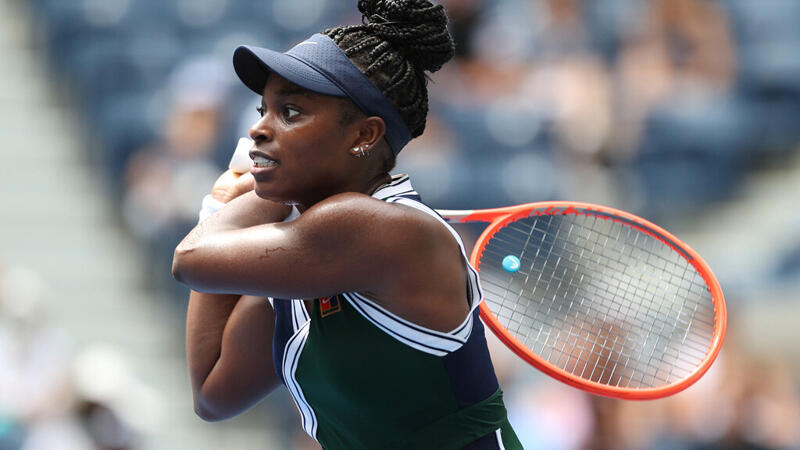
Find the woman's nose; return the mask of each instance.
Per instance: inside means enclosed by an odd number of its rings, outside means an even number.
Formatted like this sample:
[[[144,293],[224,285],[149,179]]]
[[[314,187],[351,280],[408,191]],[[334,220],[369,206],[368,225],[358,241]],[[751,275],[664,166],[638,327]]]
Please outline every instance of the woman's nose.
[[[248,133],[251,139],[257,142],[262,141],[268,141],[272,140],[273,136],[273,131],[269,125],[268,118],[268,113],[266,113],[257,120],[250,128]]]

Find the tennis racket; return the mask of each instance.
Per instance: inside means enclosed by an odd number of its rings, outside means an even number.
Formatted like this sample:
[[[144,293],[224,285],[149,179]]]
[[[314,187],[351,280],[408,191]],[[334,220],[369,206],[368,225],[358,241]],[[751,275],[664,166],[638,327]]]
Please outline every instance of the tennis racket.
[[[480,304],[480,313],[484,322],[512,351],[543,372],[572,386],[603,396],[628,399],[655,399],[675,394],[697,381],[709,368],[719,352],[726,331],[726,307],[720,286],[709,267],[694,250],[661,227],[629,213],[598,205],[572,202],[542,202],[502,208],[468,211],[437,210],[450,223],[490,222],[473,247],[470,261],[479,272],[485,301]]]

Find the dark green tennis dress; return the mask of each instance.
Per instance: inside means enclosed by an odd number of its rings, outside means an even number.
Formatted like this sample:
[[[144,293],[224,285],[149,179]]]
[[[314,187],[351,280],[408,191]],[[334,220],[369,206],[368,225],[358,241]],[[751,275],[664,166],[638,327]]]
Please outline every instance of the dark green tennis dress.
[[[301,414],[304,429],[326,449],[448,449],[477,448],[518,449],[522,448],[508,421],[501,391],[494,373],[477,307],[482,298],[477,273],[468,265],[468,300],[472,309],[460,326],[448,333],[428,329],[398,317],[357,292],[342,293],[314,300],[310,316],[302,300],[272,299],[276,320],[273,355],[276,369],[291,393]],[[375,192],[373,197],[389,202],[404,204],[439,217],[434,211],[421,203],[407,176],[398,176]],[[460,244],[458,234],[443,222]]]

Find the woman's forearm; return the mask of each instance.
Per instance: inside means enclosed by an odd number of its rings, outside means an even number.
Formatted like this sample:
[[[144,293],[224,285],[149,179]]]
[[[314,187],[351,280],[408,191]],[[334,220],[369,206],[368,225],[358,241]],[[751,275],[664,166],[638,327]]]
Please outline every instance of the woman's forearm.
[[[208,376],[220,357],[223,332],[230,316],[241,296],[224,294],[208,294],[195,291],[191,291],[187,313],[186,330],[186,348],[187,362],[197,408],[198,394]]]
[[[290,206],[261,199],[255,193],[251,191],[232,200],[223,208],[197,225],[182,241],[177,247],[174,254],[172,271],[175,278],[180,282],[187,283],[191,277],[187,276],[201,265],[215,265],[213,258],[207,258],[197,255],[206,253],[196,251],[204,247],[218,233],[246,228],[259,225],[284,221],[291,211]],[[193,284],[188,284],[195,289]]]
[[[193,291],[190,295],[189,307],[187,313],[186,342],[187,359],[192,387],[195,411],[203,420],[216,421],[231,417],[247,409],[266,395],[280,383],[272,363],[272,337],[274,329],[274,315],[266,299],[248,296],[217,294],[207,294]]]
[[[250,191],[233,199],[215,214],[203,223],[209,223],[201,232],[211,232],[218,230],[240,229],[263,224],[279,222],[285,219],[291,211],[291,206],[259,198],[254,192]]]

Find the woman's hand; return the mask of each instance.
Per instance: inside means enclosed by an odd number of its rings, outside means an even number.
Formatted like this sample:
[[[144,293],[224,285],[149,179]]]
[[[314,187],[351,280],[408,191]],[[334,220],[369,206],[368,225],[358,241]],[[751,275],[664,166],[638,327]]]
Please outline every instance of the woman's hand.
[[[248,172],[243,174],[236,173],[229,169],[222,174],[216,181],[213,186],[211,192],[211,196],[215,199],[221,202],[226,203],[239,196],[250,191],[254,190],[254,179],[251,173]]]

